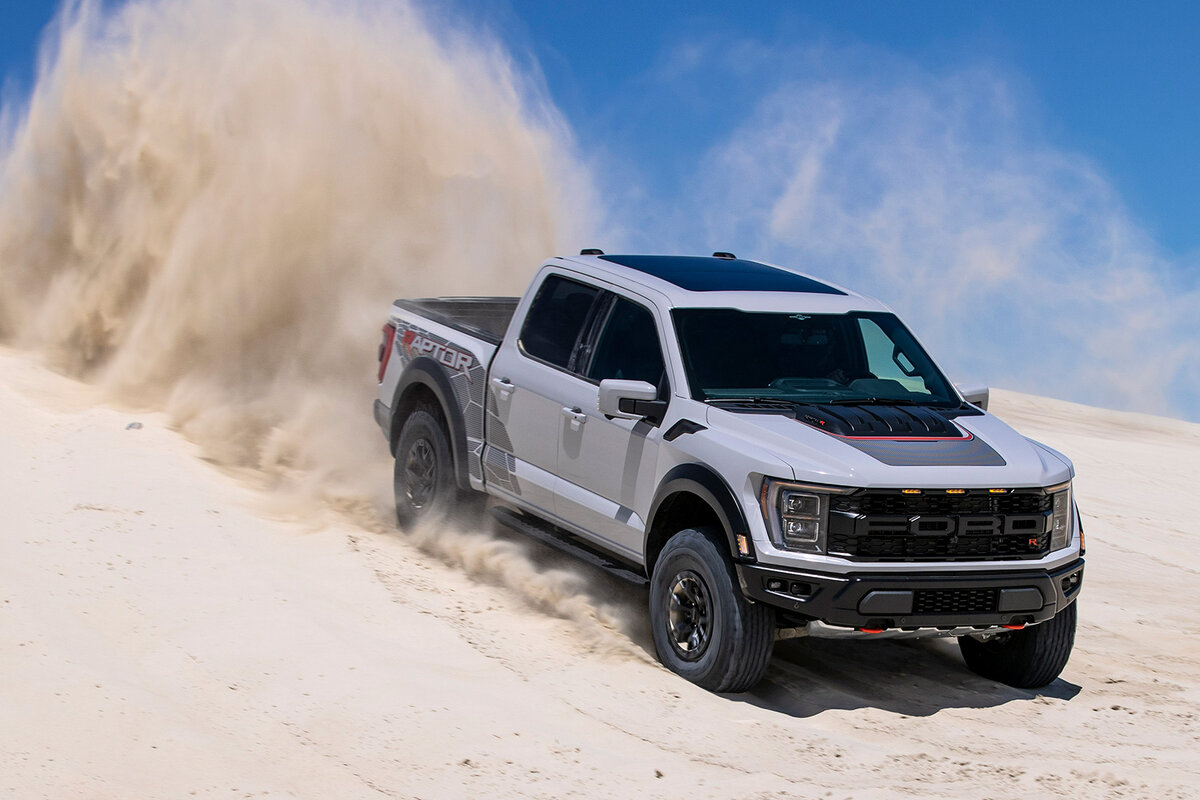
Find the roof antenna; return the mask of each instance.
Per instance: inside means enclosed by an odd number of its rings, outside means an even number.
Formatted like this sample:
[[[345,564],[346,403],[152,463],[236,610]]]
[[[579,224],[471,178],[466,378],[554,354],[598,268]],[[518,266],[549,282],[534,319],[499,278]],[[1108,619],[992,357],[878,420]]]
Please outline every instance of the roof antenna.
[[[727,260],[736,260],[736,256],[734,254],[727,252],[715,252],[711,255],[716,258]]]
[[[595,256],[604,255],[604,253],[601,249],[591,248],[587,248],[580,251],[580,255],[590,255]]]

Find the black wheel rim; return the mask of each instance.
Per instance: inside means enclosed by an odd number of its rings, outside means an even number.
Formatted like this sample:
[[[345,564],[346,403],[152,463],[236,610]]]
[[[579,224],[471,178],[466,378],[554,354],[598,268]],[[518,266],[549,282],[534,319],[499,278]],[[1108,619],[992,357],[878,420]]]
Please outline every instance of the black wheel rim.
[[[679,573],[672,579],[668,605],[667,629],[672,646],[678,655],[686,661],[695,661],[703,656],[711,640],[712,630],[712,615],[708,589],[702,578],[695,572],[687,570]]]
[[[404,469],[405,483],[405,494],[411,506],[418,510],[425,508],[432,501],[436,487],[437,459],[433,448],[429,441],[422,438],[413,442],[406,456]]]

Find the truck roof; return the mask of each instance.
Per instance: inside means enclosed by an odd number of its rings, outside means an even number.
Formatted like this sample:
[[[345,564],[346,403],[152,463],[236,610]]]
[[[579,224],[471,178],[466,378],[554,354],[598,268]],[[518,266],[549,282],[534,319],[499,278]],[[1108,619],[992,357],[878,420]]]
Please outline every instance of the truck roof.
[[[854,310],[888,310],[882,303],[826,281],[783,267],[758,261],[737,258],[727,254],[710,256],[614,254],[590,254],[558,257],[549,262],[573,266],[582,273],[606,278],[619,285],[648,287],[667,297],[673,307],[730,307],[759,310],[806,310],[815,312],[838,313]]]

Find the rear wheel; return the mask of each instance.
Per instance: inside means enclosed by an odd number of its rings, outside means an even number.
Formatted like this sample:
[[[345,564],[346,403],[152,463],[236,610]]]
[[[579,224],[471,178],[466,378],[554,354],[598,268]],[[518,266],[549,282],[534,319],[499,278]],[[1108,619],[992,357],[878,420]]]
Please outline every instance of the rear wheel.
[[[1073,647],[1077,618],[1076,604],[1072,603],[1050,620],[1018,631],[1008,631],[987,637],[972,635],[959,637],[960,650],[969,669],[982,676],[1018,688],[1041,688],[1053,682],[1065,667]]]
[[[749,601],[741,593],[731,563],[714,542],[714,532],[689,528],[673,536],[665,546],[654,568],[650,590],[650,613],[654,643],[660,661],[671,670],[702,687],[717,692],[742,692],[754,687],[766,671],[773,647],[775,622],[773,609]]]
[[[407,529],[421,520],[445,515],[451,510],[457,493],[449,441],[444,427],[435,409],[422,407],[410,413],[402,428],[395,453],[394,476],[394,493],[398,524]]]

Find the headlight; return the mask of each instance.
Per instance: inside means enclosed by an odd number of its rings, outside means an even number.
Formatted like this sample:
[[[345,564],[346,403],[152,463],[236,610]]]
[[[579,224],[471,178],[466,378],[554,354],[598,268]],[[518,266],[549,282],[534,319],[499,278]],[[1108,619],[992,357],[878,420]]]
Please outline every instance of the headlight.
[[[1071,490],[1070,482],[1046,489],[1052,496],[1051,540],[1050,549],[1053,551],[1067,547],[1071,541],[1072,528],[1071,511],[1072,507]]]
[[[761,495],[761,501],[764,517],[773,542],[780,548],[816,553],[824,553],[828,519],[828,496],[816,487],[781,482],[770,479],[764,479]]]

